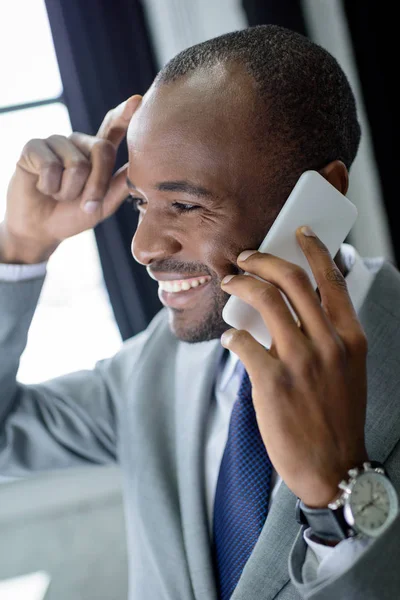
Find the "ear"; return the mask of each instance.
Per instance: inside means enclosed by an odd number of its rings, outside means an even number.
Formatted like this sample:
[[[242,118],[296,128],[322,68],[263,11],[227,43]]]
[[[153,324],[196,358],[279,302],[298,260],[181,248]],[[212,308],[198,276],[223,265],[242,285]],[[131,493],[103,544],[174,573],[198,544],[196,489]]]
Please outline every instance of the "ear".
[[[319,170],[319,173],[326,179],[344,195],[347,193],[349,182],[349,176],[347,168],[343,162],[339,160],[335,160],[327,164],[326,166]]]

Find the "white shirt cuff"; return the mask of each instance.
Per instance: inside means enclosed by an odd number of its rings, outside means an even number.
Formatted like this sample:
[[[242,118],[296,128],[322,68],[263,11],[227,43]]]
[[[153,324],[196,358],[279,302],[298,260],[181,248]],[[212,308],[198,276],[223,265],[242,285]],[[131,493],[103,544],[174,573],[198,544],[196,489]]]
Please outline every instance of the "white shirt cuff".
[[[46,274],[47,261],[41,263],[29,265],[4,264],[0,264],[0,282],[18,282],[31,279],[43,278]]]
[[[304,583],[318,583],[331,578],[340,576],[343,572],[351,567],[367,548],[369,548],[374,540],[365,538],[350,538],[343,540],[333,547],[324,545],[311,539],[311,527],[304,531],[303,537],[308,546],[305,561],[302,568],[302,577]]]

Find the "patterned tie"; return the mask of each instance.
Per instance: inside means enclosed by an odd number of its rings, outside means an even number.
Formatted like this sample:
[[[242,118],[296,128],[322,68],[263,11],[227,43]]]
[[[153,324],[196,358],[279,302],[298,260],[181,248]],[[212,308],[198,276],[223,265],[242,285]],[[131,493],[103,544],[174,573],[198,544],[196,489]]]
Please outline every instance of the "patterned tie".
[[[228,437],[219,472],[214,508],[214,554],[220,600],[227,600],[231,597],[249,557],[261,532],[267,515],[271,481],[272,466],[261,437],[258,427],[252,401],[250,380],[246,371],[244,371],[237,399],[232,410]]]

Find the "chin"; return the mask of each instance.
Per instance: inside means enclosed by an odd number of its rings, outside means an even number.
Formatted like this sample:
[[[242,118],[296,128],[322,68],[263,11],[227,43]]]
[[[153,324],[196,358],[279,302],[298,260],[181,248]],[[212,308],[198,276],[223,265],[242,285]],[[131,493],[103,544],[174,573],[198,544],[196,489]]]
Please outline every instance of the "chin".
[[[222,310],[218,312],[212,312],[205,315],[200,315],[196,318],[189,318],[189,315],[185,315],[185,310],[179,311],[173,309],[169,309],[169,324],[172,333],[180,340],[187,343],[196,343],[209,341],[220,338],[223,332],[230,328],[222,318]]]

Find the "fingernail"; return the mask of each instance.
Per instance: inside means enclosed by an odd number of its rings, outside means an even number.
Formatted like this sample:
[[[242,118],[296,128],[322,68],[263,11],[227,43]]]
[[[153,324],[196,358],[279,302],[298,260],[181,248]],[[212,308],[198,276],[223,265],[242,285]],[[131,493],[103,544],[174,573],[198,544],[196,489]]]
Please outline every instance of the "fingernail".
[[[242,261],[242,262],[249,258],[249,257],[258,252],[255,250],[248,250],[244,251],[239,255],[237,260]]]
[[[88,214],[92,214],[97,211],[100,205],[100,202],[98,201],[88,201],[83,207],[83,211]]]
[[[306,236],[309,237],[316,237],[316,236],[312,229],[308,226],[303,226],[301,229],[301,233]]]
[[[228,275],[224,277],[221,283],[222,284],[224,285],[230,282],[235,276],[236,275]]]
[[[231,329],[229,329],[222,334],[221,339],[221,345],[226,348],[228,348],[232,338],[232,334],[233,330]]]

